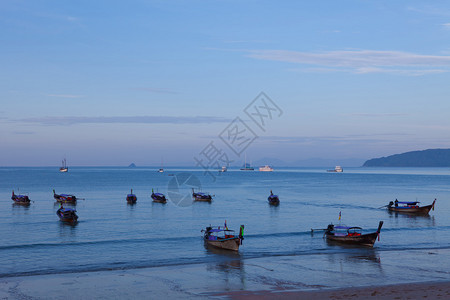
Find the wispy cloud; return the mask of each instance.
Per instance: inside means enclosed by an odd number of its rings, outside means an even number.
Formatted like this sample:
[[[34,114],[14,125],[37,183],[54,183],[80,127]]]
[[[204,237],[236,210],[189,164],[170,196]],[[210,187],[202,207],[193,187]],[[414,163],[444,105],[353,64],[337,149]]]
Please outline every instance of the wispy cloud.
[[[388,73],[402,75],[407,75],[420,76],[420,75],[441,73],[450,71],[450,56],[442,55],[426,55],[407,52],[395,51],[357,50],[339,51],[317,52],[305,52],[282,50],[247,50],[248,56],[255,59],[286,62],[296,64],[318,66],[315,71],[324,72],[329,72],[333,71],[344,72],[351,72],[359,74],[378,73]]]
[[[379,68],[369,67],[367,68],[358,68],[353,71],[354,73],[359,74],[379,73],[392,74],[400,75],[415,76],[421,76],[431,74],[436,74],[445,73],[449,72],[449,70],[441,69],[413,69],[407,68],[403,69],[383,68]]]
[[[352,113],[351,116],[366,117],[395,117],[404,116],[408,116],[408,114],[404,113]]]
[[[416,7],[412,6],[407,7],[407,10],[410,11],[423,14],[439,16],[450,16],[450,11],[447,7],[443,8],[444,7],[437,7],[436,5],[430,6],[432,5],[424,5],[420,7]]]
[[[58,14],[40,13],[35,13],[35,16],[42,18],[44,18],[61,21],[71,22],[78,22],[79,20],[79,18],[73,16],[67,15]]]
[[[271,43],[271,41],[267,40],[224,40],[223,42],[227,44],[237,44],[254,43]]]
[[[13,131],[12,133],[16,135],[31,135],[36,133],[32,131],[31,131]]]
[[[47,94],[45,95],[49,97],[66,98],[81,98],[85,96],[81,95],[67,94]]]
[[[169,89],[161,88],[150,88],[140,87],[138,88],[133,88],[133,90],[144,91],[153,93],[170,94],[178,94],[178,92]]]
[[[447,30],[450,30],[450,23],[445,23],[441,25]]]
[[[64,117],[52,117],[49,116],[45,117],[40,117],[23,119],[9,120],[13,122],[34,123],[44,125],[63,125],[86,124],[100,124],[123,123],[159,124],[200,124],[223,123],[227,123],[232,121],[232,119],[210,116],[179,117],[171,116],[116,116],[106,117],[102,116],[94,117],[76,117],[72,116]]]
[[[389,141],[396,140],[400,136],[407,136],[410,134],[400,133],[375,133],[373,134],[355,134],[351,135],[331,136],[264,136],[260,137],[262,141],[267,141],[280,143],[295,144],[309,144],[324,143],[324,142],[331,143],[342,143],[365,142],[372,142]]]

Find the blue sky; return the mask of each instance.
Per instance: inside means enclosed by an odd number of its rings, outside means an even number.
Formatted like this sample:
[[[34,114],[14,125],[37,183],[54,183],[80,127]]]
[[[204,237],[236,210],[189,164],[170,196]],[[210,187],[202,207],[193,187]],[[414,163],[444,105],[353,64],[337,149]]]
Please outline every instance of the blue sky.
[[[195,165],[194,158],[212,141],[225,152],[231,153],[217,136],[238,116],[252,127],[252,122],[242,111],[263,90],[282,110],[284,114],[269,121],[265,131],[254,130],[258,137],[245,151],[252,161],[271,156],[289,162],[314,158],[339,160],[352,159],[361,160],[403,152],[431,148],[450,148],[449,88],[450,76],[450,4],[445,1],[208,1],[1,1],[0,6],[0,166],[28,166],[57,165],[64,156],[71,165],[160,165],[162,157],[166,164]],[[238,162],[244,158],[235,155],[232,159]]]

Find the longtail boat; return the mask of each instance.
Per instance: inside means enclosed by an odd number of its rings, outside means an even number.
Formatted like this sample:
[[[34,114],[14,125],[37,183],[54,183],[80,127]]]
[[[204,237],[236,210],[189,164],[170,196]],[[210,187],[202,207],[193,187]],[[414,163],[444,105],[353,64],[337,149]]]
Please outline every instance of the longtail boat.
[[[135,194],[133,194],[133,190],[131,188],[131,193],[127,195],[126,200],[128,204],[135,204],[137,200],[137,198]]]
[[[192,196],[195,202],[196,201],[211,202],[212,200],[212,196],[209,194],[201,192],[194,192],[194,189],[192,189]]]
[[[77,222],[78,218],[77,214],[75,209],[68,208],[64,208],[61,204],[61,208],[57,210],[57,212],[56,213],[62,222],[70,223],[74,223]]]
[[[55,190],[53,190],[54,198],[57,202],[72,203],[76,203],[77,199],[77,197],[73,195],[69,194],[57,194],[56,195]]]
[[[378,236],[379,240],[379,235],[384,221],[380,221],[378,228],[376,232],[366,234],[362,234],[362,227],[350,227],[338,225],[336,226],[332,224],[328,225],[325,234],[328,242],[329,241],[344,244],[350,244],[366,246],[373,247],[374,244]]]
[[[13,189],[11,199],[17,204],[25,205],[29,205],[31,201],[27,195],[16,195]]]
[[[164,203],[168,202],[167,201],[165,195],[161,193],[154,193],[153,188],[152,191],[151,197],[153,200],[153,202]]]
[[[270,205],[275,205],[275,206],[280,204],[280,201],[278,195],[274,195],[271,189],[270,194],[269,198],[268,196],[268,201]]]
[[[204,232],[204,241],[207,246],[228,250],[234,251],[238,251],[239,247],[242,243],[244,239],[244,225],[240,225],[239,234],[238,236],[235,235],[235,231],[228,229],[225,221],[225,227],[214,227],[210,226],[200,232]]]
[[[421,202],[416,201],[412,202],[408,202],[398,201],[396,198],[395,202],[391,201],[390,202],[387,206],[388,210],[394,212],[406,213],[413,214],[429,214],[429,212],[432,208],[434,211],[434,207],[436,200],[435,198],[431,205],[423,206],[421,207],[417,204]],[[399,204],[403,204],[401,205],[399,207]]]

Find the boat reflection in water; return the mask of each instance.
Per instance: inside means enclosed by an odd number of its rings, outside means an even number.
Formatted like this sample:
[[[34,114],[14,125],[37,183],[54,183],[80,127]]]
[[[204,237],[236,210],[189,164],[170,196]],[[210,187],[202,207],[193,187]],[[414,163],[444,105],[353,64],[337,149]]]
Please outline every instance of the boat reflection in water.
[[[204,246],[207,253],[218,257],[214,257],[214,263],[210,263],[206,265],[206,270],[209,272],[213,272],[220,275],[216,279],[220,280],[220,284],[225,287],[225,290],[230,289],[245,289],[246,277],[244,266],[244,261],[241,256],[239,252],[226,250],[213,247],[208,247],[206,242]]]

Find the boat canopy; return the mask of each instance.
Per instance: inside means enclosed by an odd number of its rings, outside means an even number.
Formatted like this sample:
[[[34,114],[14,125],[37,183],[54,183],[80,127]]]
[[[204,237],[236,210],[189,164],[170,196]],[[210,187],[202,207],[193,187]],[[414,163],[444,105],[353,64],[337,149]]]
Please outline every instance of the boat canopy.
[[[160,193],[154,193],[154,195],[159,196],[164,196],[164,194]]]
[[[345,230],[354,229],[363,229],[360,227],[353,227],[345,226],[337,225],[339,226],[334,226],[334,229],[347,229]]]
[[[234,232],[234,230],[225,229],[217,228],[212,228],[214,229],[210,229],[207,231],[211,233],[214,232],[220,232],[225,231],[230,232]]]
[[[59,194],[59,196],[68,197],[72,197],[75,195],[67,194]]]
[[[415,205],[421,202],[415,201],[417,202],[399,202],[401,201],[398,202],[396,203],[410,205]]]

